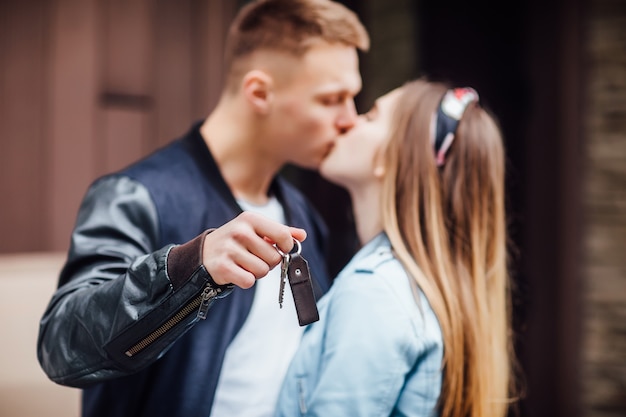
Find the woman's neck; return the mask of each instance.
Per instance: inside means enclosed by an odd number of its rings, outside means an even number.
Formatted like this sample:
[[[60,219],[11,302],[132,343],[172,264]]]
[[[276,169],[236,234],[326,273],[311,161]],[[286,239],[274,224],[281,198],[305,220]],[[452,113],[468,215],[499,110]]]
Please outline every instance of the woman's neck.
[[[359,240],[362,245],[368,242],[383,230],[382,223],[382,217],[380,200],[381,196],[381,190],[377,183],[376,185],[365,189],[355,190],[350,190],[350,194],[355,218],[355,222],[357,233]]]

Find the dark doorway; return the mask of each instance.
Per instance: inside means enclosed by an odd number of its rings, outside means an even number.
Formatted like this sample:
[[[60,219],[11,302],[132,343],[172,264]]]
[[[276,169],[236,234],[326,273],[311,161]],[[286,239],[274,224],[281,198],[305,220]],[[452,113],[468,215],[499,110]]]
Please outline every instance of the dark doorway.
[[[460,0],[421,0],[415,14],[419,40],[418,51],[420,71],[431,78],[474,87],[480,92],[482,105],[493,111],[502,126],[507,152],[507,189],[509,228],[512,245],[511,271],[514,284],[514,317],[515,345],[522,372],[520,379],[523,397],[515,414],[526,416],[575,416],[579,414],[578,355],[580,340],[580,279],[578,272],[581,213],[578,195],[582,120],[580,107],[582,91],[581,29],[582,1],[564,3],[556,1],[500,2],[485,0],[467,2]]]

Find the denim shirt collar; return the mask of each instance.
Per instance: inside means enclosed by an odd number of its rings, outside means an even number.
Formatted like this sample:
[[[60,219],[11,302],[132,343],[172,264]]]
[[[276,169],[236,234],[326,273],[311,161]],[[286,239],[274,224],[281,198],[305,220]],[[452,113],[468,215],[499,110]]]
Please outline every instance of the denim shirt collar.
[[[382,231],[364,245],[359,250],[345,266],[339,276],[340,276],[355,270],[368,258],[378,252],[383,251],[391,253],[391,244],[388,237],[384,231]]]

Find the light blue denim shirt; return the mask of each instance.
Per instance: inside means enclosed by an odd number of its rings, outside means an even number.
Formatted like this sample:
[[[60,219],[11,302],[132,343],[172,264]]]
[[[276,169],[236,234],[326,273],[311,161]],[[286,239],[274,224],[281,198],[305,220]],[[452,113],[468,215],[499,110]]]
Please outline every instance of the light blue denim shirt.
[[[401,264],[393,255],[389,240],[385,234],[380,234],[362,248],[336,278],[329,292],[321,298],[318,305],[321,320],[308,326],[305,330],[301,344],[290,366],[278,399],[276,416],[285,417],[310,416],[325,417],[398,416],[437,416],[436,405],[441,391],[443,342],[439,323],[424,294],[418,289],[419,299],[417,303],[407,274]]]

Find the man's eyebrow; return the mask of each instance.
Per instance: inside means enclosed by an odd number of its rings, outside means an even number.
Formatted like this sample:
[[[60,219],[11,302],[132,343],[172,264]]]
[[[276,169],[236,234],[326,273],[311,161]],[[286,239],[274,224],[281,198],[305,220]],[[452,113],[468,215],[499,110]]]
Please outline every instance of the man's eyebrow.
[[[348,88],[344,88],[346,87],[338,88],[330,87],[328,88],[320,89],[318,92],[319,95],[350,95],[354,93]]]
[[[348,95],[355,96],[361,91],[362,87],[362,83],[360,82],[356,83],[355,81],[354,85],[346,85],[346,83],[338,83],[324,86],[319,89],[318,94],[321,95],[328,95],[332,94],[341,95]]]

